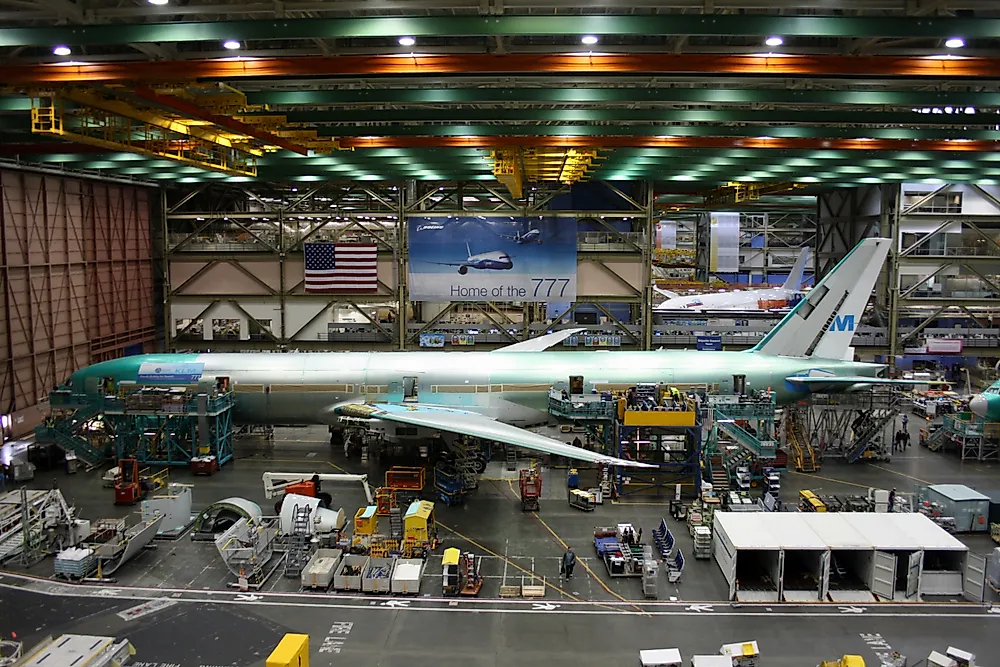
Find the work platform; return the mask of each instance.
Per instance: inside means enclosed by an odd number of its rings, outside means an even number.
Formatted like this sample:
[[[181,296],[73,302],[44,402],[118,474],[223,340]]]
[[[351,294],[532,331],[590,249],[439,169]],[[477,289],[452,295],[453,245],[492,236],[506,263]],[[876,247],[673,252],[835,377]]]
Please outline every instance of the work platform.
[[[678,483],[691,495],[698,495],[701,483],[701,420],[694,401],[687,399],[676,401],[665,400],[663,394],[668,385],[640,385],[633,407],[629,408],[626,400],[615,393],[629,390],[627,386],[596,386],[593,393],[570,393],[559,383],[549,391],[549,413],[561,419],[572,421],[584,427],[591,438],[608,455],[655,465],[655,469],[627,469],[616,467],[610,471],[615,495],[620,498],[631,496],[673,497]],[[647,409],[634,409],[641,405]]]
[[[82,393],[66,387],[58,388],[50,394],[51,417],[34,430],[38,442],[54,442],[93,466],[111,456],[120,459],[133,458],[146,465],[188,466],[195,457],[214,456],[218,466],[223,465],[232,459],[234,393],[230,391],[201,391],[188,387],[120,386],[116,394],[95,389]]]
[[[953,449],[958,452],[961,460],[988,461],[1000,461],[1000,423],[985,421],[968,412],[945,416],[941,428],[922,439],[923,444],[933,451]]]

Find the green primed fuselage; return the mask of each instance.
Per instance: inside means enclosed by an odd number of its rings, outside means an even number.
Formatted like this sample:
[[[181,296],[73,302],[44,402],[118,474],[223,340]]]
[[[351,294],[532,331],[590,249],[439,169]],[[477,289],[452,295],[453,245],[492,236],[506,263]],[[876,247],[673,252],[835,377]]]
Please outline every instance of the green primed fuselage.
[[[436,352],[406,352],[334,353],[247,353],[139,355],[96,364],[72,374],[73,390],[80,391],[104,378],[135,383],[141,364],[203,364],[203,379],[228,377],[235,391],[234,421],[241,423],[300,424],[335,422],[329,406],[351,400],[401,402],[405,388],[415,387],[417,400],[422,404],[458,407],[516,425],[536,423],[546,417],[548,388],[573,376],[583,376],[585,383],[627,385],[646,383],[717,386],[719,393],[733,393],[733,375],[744,375],[749,389],[773,389],[782,405],[806,396],[800,385],[793,387],[784,378],[819,370],[833,375],[876,377],[882,365],[812,358],[785,357],[745,352],[667,351]],[[834,391],[828,387],[818,386],[813,391]]]

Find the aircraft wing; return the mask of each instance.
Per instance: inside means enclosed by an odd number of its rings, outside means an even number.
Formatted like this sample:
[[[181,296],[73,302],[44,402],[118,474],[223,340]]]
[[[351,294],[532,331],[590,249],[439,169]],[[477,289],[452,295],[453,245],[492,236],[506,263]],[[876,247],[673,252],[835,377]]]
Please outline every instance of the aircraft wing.
[[[445,407],[382,403],[378,404],[346,404],[334,407],[333,412],[340,416],[391,421],[414,426],[463,434],[504,443],[539,452],[590,462],[631,467],[656,467],[651,465],[607,456],[567,444],[545,436],[503,423],[479,414]]]
[[[883,385],[913,385],[936,384],[948,384],[947,382],[941,381],[907,379],[877,378],[862,376],[792,376],[784,378],[788,382],[805,385],[818,384],[861,384],[872,385],[876,384]]]

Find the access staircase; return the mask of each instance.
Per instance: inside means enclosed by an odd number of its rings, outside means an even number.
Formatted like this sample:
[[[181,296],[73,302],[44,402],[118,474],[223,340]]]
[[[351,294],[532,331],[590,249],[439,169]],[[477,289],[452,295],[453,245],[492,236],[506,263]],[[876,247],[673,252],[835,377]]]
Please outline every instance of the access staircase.
[[[801,423],[795,416],[789,420],[786,434],[787,442],[792,450],[795,467],[798,472],[811,473],[818,471],[816,453]]]
[[[478,481],[479,447],[478,442],[465,437],[457,437],[453,445],[455,456],[455,467],[462,481],[463,487],[466,491],[473,490],[478,487]]]
[[[923,442],[929,451],[937,452],[944,447],[948,440],[948,437],[946,429],[942,427],[930,434]]]
[[[77,457],[91,467],[99,465],[106,459],[105,452],[95,447],[83,436],[73,432],[74,419],[78,427],[83,424],[74,417],[69,419],[61,419],[54,422],[50,425],[43,424],[38,426],[34,429],[36,442],[43,443],[50,442],[56,444],[65,451],[74,453]]]
[[[729,490],[730,486],[729,477],[723,458],[722,454],[712,454],[709,461],[711,480],[715,493],[718,494]]]
[[[763,441],[755,434],[745,429],[737,419],[728,416],[721,410],[717,408],[715,412],[715,423],[718,429],[727,435],[737,444],[746,449],[757,458],[771,459],[775,457],[776,447],[774,440]]]
[[[295,578],[300,576],[311,555],[312,545],[310,520],[313,509],[308,505],[296,505],[294,509],[292,528],[289,538],[284,569],[284,577]]]
[[[851,448],[847,454],[847,461],[853,463],[862,458],[869,449],[879,447],[881,434],[884,429],[895,417],[897,413],[894,409],[873,409],[868,414],[861,416],[856,422],[858,429],[854,429],[855,439]]]

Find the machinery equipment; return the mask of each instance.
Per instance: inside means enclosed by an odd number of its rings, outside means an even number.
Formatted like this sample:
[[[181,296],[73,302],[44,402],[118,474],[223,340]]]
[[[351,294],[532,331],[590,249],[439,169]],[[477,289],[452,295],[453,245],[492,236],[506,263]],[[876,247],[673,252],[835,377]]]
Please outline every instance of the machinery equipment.
[[[538,511],[542,485],[542,477],[541,472],[533,468],[519,470],[519,487],[521,503],[523,511]]]
[[[823,501],[815,494],[809,490],[804,489],[799,491],[800,503],[800,511],[817,512],[826,512],[827,508]]]
[[[443,594],[447,596],[477,596],[482,587],[483,581],[480,573],[481,557],[476,557],[473,553],[463,552],[456,548],[450,548],[445,550],[443,558],[444,575],[443,580]]]
[[[341,474],[279,473],[275,472],[264,472],[262,478],[266,498],[279,498],[275,505],[276,514],[281,514],[281,505],[285,495],[293,494],[311,497],[320,499],[320,505],[325,509],[329,509],[333,499],[331,495],[321,490],[321,483],[326,482],[361,482],[364,491],[369,504],[373,503],[373,498],[367,475]]]
[[[822,661],[818,667],[866,667],[865,661],[861,656],[855,655],[845,655],[841,658],[834,661]]]
[[[146,497],[151,492],[167,486],[167,470],[153,474],[147,468],[140,471],[138,459],[120,459],[118,466],[118,471],[115,481],[115,504],[122,505],[132,505]]]
[[[596,506],[596,502],[595,493],[588,491],[584,491],[580,489],[570,489],[568,499],[569,505],[584,511],[593,511]]]

